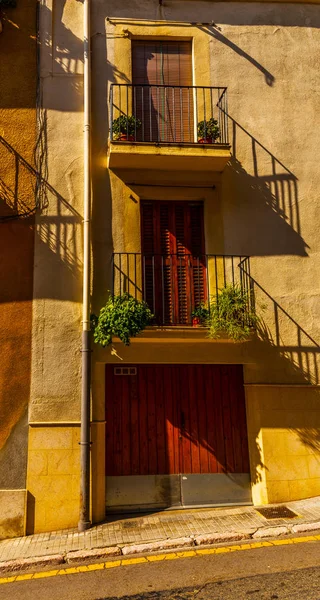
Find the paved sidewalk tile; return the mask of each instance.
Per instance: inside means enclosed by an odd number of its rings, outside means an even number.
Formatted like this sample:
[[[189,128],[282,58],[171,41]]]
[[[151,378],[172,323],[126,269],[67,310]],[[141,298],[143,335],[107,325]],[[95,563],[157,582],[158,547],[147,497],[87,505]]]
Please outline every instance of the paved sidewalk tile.
[[[170,546],[170,541],[181,538],[202,539],[220,539],[223,534],[239,534],[254,535],[263,529],[265,534],[275,528],[279,531],[299,531],[300,525],[320,522],[320,497],[285,504],[299,516],[293,519],[267,519],[251,506],[226,508],[212,508],[165,511],[147,515],[124,517],[109,515],[106,522],[93,527],[81,534],[75,529],[32,535],[25,537],[0,541],[0,563],[15,559],[21,559],[73,552],[118,546],[160,545],[167,541]],[[262,537],[262,533],[257,534]]]

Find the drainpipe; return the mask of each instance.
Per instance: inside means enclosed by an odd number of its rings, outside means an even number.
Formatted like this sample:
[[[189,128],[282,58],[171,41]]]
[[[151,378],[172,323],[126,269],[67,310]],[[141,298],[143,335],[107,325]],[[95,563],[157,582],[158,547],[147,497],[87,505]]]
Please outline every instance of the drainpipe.
[[[81,434],[80,438],[81,458],[80,489],[80,516],[78,526],[80,532],[84,531],[91,526],[90,517],[90,390],[91,368],[90,329],[90,201],[91,191],[90,168],[90,95],[91,90],[90,53],[90,0],[84,0],[84,181],[83,232],[83,296],[82,341],[82,378],[81,401]]]

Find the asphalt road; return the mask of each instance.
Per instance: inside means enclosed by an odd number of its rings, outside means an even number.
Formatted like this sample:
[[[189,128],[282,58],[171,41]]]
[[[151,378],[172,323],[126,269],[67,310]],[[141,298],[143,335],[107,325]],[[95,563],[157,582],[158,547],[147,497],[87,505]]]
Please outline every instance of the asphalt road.
[[[142,598],[145,600],[233,600],[237,599],[256,600],[274,600],[295,599],[299,600],[320,599],[320,568],[310,568],[283,573],[274,573],[225,581],[222,580],[200,586],[194,586],[186,588],[182,588],[166,591],[149,592],[141,594],[129,595],[122,596],[120,600],[139,600]],[[119,596],[107,596],[102,600],[119,600]]]
[[[216,555],[177,559],[145,564],[137,564],[86,573],[70,574],[35,580],[0,584],[0,600],[137,600],[299,600],[320,600],[320,541],[255,549]]]

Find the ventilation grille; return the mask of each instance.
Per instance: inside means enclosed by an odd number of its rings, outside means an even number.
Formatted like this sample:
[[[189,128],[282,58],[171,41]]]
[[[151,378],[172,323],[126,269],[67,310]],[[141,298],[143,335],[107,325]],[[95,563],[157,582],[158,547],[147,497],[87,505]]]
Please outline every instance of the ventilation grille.
[[[133,376],[137,375],[137,368],[131,367],[115,367],[114,370],[114,375],[119,376]]]
[[[299,516],[287,507],[285,506],[280,506],[278,507],[269,507],[256,509],[262,516],[269,520],[270,519],[291,519],[296,518]]]

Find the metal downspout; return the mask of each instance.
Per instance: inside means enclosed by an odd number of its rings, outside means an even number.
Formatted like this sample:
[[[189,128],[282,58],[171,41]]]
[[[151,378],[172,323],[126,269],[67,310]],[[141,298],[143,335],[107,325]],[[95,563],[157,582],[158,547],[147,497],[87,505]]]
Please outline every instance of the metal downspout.
[[[90,330],[90,210],[91,190],[90,167],[90,116],[91,108],[90,104],[91,88],[90,55],[90,0],[84,0],[84,186],[83,227],[83,302],[82,325],[82,378],[81,401],[81,434],[80,438],[81,460],[80,485],[80,514],[78,528],[80,532],[86,530],[91,526],[90,515],[90,393],[91,365]]]

